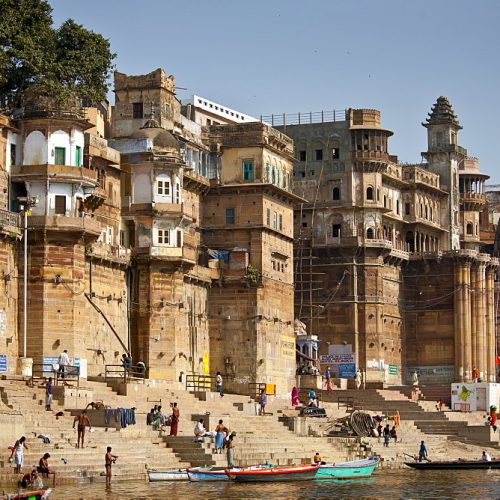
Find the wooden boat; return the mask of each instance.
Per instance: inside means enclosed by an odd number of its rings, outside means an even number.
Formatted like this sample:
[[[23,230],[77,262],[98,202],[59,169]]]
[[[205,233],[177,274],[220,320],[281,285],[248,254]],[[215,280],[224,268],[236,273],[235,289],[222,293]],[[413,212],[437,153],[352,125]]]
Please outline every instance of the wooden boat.
[[[167,481],[188,481],[188,475],[186,469],[162,470],[148,469],[147,471],[149,480],[150,482]]]
[[[481,460],[456,460],[452,461],[448,461],[412,462],[405,462],[405,465],[415,469],[424,470],[454,469],[500,469],[500,460],[485,461]]]
[[[348,479],[365,478],[370,477],[380,461],[378,457],[369,457],[371,458],[334,464],[330,464],[320,465],[314,479]]]
[[[45,490],[27,491],[15,493],[14,494],[0,495],[0,500],[19,500],[23,499],[30,500],[44,500],[48,498],[52,491],[50,488]]]
[[[310,480],[314,478],[320,465],[313,465],[309,464],[307,465],[277,466],[275,467],[248,468],[232,468],[225,471],[228,477],[238,482],[266,482],[287,481]]]
[[[224,481],[229,480],[225,472],[225,468],[221,467],[215,467],[205,468],[197,467],[195,468],[188,468],[186,472],[188,476],[189,481],[197,482],[204,481]]]

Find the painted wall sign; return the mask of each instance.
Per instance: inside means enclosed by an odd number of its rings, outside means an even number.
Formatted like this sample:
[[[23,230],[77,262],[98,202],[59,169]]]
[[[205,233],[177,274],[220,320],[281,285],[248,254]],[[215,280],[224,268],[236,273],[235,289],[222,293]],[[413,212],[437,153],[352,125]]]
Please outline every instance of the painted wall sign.
[[[356,375],[356,365],[353,363],[344,363],[338,365],[339,371],[339,377],[342,378],[354,378]]]
[[[4,373],[7,372],[7,355],[5,354],[0,354],[0,372]]]
[[[320,364],[347,364],[354,363],[354,354],[338,354],[320,355]]]

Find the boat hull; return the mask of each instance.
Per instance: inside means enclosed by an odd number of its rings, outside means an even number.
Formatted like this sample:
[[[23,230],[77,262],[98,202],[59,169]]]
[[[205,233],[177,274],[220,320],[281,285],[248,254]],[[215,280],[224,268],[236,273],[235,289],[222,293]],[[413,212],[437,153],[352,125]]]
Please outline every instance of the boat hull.
[[[219,470],[201,469],[187,469],[187,473],[189,481],[195,482],[208,481],[226,481],[229,479],[226,474],[224,469]]]
[[[462,469],[500,469],[500,460],[486,461],[467,461],[444,461],[422,462],[405,462],[406,466],[419,470],[439,470]]]
[[[150,482],[171,481],[188,481],[188,475],[185,468],[178,470],[167,470],[163,471],[159,470],[148,470],[148,477]]]
[[[329,465],[330,464],[321,465],[316,474],[315,479],[345,479],[345,480],[370,477],[373,473],[379,462],[379,459],[367,459],[365,460],[361,460]]]
[[[229,469],[225,471],[228,477],[238,482],[270,482],[293,481],[300,481],[311,480],[314,478],[319,466],[288,466],[290,467],[274,468],[272,467],[260,469]]]

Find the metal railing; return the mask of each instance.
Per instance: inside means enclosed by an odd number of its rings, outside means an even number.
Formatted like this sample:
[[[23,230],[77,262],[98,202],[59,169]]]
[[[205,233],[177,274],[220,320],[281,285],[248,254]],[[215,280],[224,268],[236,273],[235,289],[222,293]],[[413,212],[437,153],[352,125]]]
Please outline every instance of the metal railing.
[[[106,364],[105,367],[105,382],[109,379],[123,379],[123,382],[126,383],[131,380],[140,379],[144,382],[146,378],[146,374],[144,369],[142,369],[136,365],[134,365],[130,368],[126,368],[122,365],[114,364]]]
[[[262,122],[270,124],[272,126],[281,126],[303,124],[307,124],[331,122],[345,121],[347,115],[346,110],[326,110],[328,111],[310,112],[301,112],[289,114],[284,113],[282,114],[261,115],[260,120]]]
[[[55,370],[53,364],[43,363],[34,363],[32,369],[32,374],[29,380],[29,383],[32,387],[36,381],[49,379],[47,378],[52,377],[55,386],[59,385],[60,382],[65,383],[69,381],[76,381],[79,388],[80,370],[79,366],[64,366],[63,372],[59,369]]]
[[[215,385],[216,377],[214,376],[200,374],[194,373],[190,373],[186,375],[186,389],[190,389],[199,392],[204,392],[211,391],[213,387],[215,391]]]
[[[260,395],[262,391],[266,389],[266,383],[248,383],[249,393],[250,396],[254,398],[258,398]]]

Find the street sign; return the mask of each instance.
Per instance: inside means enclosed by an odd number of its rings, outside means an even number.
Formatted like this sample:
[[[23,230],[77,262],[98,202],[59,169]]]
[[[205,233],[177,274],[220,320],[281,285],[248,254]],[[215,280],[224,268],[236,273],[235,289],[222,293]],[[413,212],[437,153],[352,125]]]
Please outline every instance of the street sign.
[[[398,369],[397,365],[389,365],[388,373],[391,375],[397,375],[398,373]]]

